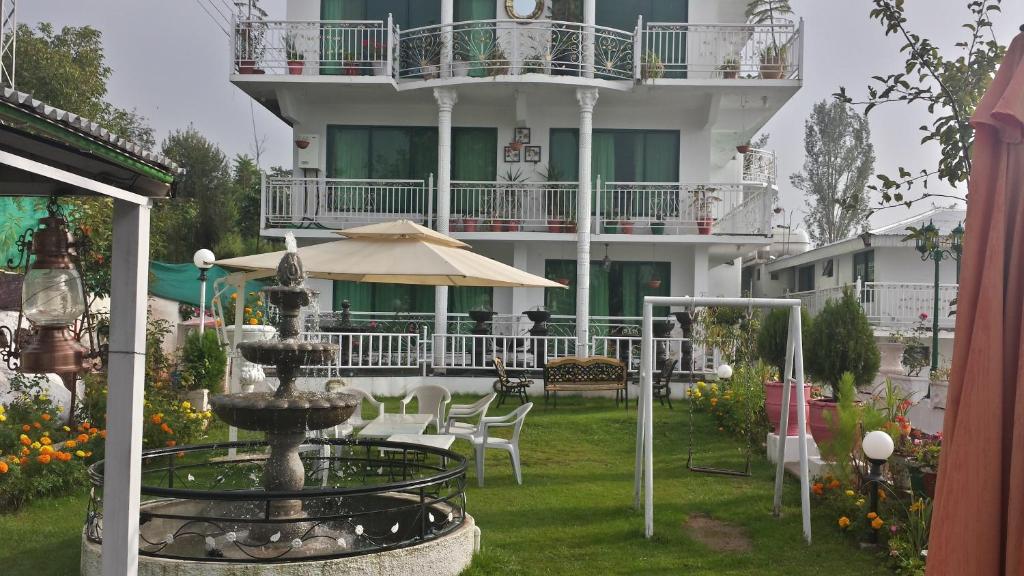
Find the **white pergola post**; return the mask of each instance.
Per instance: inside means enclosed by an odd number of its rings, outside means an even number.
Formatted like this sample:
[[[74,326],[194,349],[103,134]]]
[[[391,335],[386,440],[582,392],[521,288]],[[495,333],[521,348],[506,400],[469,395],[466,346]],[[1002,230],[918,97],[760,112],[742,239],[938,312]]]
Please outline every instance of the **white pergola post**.
[[[451,160],[452,110],[458,100],[457,91],[452,88],[434,88],[434,95],[438,105],[438,150],[436,231],[447,235],[450,231]],[[447,333],[448,286],[436,286],[435,291],[434,352],[436,358],[440,352],[440,362],[443,363],[445,353],[444,338],[438,336]]]
[[[695,307],[702,306],[729,306],[746,308],[789,308],[790,314],[784,382],[789,381],[791,371],[795,371],[798,406],[805,400],[803,387],[804,377],[800,312],[801,302],[797,299],[695,297],[670,297],[648,296],[644,298],[641,348],[640,387],[640,404],[638,412],[634,498],[634,508],[639,509],[642,495],[644,502],[644,537],[653,537],[653,414],[652,390],[653,382],[653,306]],[[797,410],[802,526],[805,542],[811,544],[810,499],[805,410]],[[781,451],[776,466],[774,501],[774,512],[777,516],[781,509],[782,480],[785,464]],[[784,385],[780,429],[785,430],[788,425],[789,387]]]
[[[107,437],[105,445],[102,561],[103,573],[108,576],[134,576],[137,572],[144,386],[150,225],[150,205],[115,199],[113,220],[112,274],[108,371]]]
[[[580,109],[579,128],[579,144],[577,210],[577,257],[576,344],[577,356],[584,357],[588,355],[589,345],[589,309],[590,273],[591,211],[591,188],[593,111],[599,96],[598,88],[578,88],[576,94]]]

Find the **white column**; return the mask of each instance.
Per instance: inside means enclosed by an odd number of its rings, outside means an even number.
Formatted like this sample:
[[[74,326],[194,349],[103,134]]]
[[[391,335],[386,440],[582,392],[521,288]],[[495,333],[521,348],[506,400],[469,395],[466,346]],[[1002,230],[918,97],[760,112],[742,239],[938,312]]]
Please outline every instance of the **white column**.
[[[696,245],[694,249],[693,280],[693,296],[699,297],[704,296],[709,296],[709,287],[708,283],[709,267],[709,250],[707,245]]]
[[[107,431],[103,499],[103,532],[102,558],[103,574],[109,576],[134,576],[137,572],[139,525],[145,348],[147,309],[150,215],[150,207],[115,199],[113,220],[112,276],[108,378]]]
[[[519,321],[524,320],[520,315],[528,308],[526,288],[511,288],[511,316],[519,316]],[[528,264],[528,252],[526,244],[522,242],[516,242],[513,246],[513,267],[527,272]],[[520,333],[517,325],[512,333],[516,334]]]
[[[452,72],[451,64],[453,60],[453,27],[451,26],[454,21],[454,0],[441,0],[441,12],[440,17],[443,28],[444,40],[441,65],[441,77],[446,78],[450,77]]]
[[[438,105],[438,149],[436,230],[444,234],[450,234],[451,153],[452,111],[458,99],[456,90],[452,88],[434,88],[434,95]],[[446,332],[448,297],[448,287],[439,285],[435,290],[435,334],[442,334]],[[444,358],[444,344],[442,339],[435,339],[434,348],[436,358],[440,352],[440,360]]]
[[[584,28],[582,36],[584,40],[584,76],[590,78],[594,77],[594,54],[595,38],[596,12],[596,0],[583,0],[583,26]]]
[[[589,347],[589,304],[590,278],[589,273],[590,261],[591,213],[591,156],[593,123],[592,121],[593,111],[599,96],[598,88],[578,88],[576,93],[580,108],[579,131],[579,157],[577,207],[577,290],[576,319],[577,355],[581,357],[587,356]]]

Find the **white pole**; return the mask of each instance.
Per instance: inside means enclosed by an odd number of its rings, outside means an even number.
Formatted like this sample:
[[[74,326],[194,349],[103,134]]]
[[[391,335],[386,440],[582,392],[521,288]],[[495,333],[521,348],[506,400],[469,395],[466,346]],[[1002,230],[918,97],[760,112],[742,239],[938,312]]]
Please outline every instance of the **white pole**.
[[[453,107],[459,99],[455,88],[434,88],[434,96],[438,105],[438,153],[436,230],[445,235],[449,234],[450,228],[451,160],[452,118]],[[447,333],[448,286],[436,286],[435,291],[434,348],[436,357],[438,350],[442,361],[445,357],[445,339],[437,336]]]
[[[779,427],[780,442],[777,454],[774,491],[773,514],[777,517],[781,515],[783,481],[785,464],[785,446],[788,436],[789,410],[795,349],[793,310],[791,310],[789,317],[784,373],[780,375],[783,384],[781,413]]]
[[[653,534],[653,421],[652,380],[653,346],[653,305],[645,299],[643,307],[641,360],[640,383],[644,400],[642,405],[644,424],[643,438],[644,444],[644,487],[645,509],[645,525],[644,534],[646,538],[651,538]]]
[[[200,310],[199,319],[200,317],[199,332],[200,336],[203,336],[205,327],[205,311],[206,289],[206,269],[200,269]]]
[[[144,385],[150,221],[150,206],[114,200],[111,301],[110,318],[111,322],[108,369],[107,439],[105,445],[106,456],[104,474],[102,568],[105,576],[133,576],[137,574]]]
[[[810,513],[810,498],[805,409],[799,409],[797,413],[800,467],[801,504],[803,532],[806,542],[810,545],[812,539]],[[802,334],[800,306],[793,306],[791,313],[795,327],[793,331],[794,345],[794,360],[797,384],[797,405],[803,407],[806,401],[804,394],[804,367],[802,349]]]
[[[578,357],[588,356],[589,332],[590,255],[591,214],[591,175],[592,165],[591,161],[593,113],[599,94],[597,88],[578,88],[576,94],[579,105],[579,141],[577,211],[577,291],[576,314],[576,347]]]
[[[637,402],[637,427],[636,436],[635,459],[634,498],[634,509],[639,511],[641,506],[641,502],[643,474],[643,462],[644,432],[645,400],[646,396],[645,387],[641,384]],[[642,333],[641,349],[643,350],[645,340]],[[641,368],[641,382],[642,384],[642,366]],[[622,341],[619,341],[619,345],[622,346]]]

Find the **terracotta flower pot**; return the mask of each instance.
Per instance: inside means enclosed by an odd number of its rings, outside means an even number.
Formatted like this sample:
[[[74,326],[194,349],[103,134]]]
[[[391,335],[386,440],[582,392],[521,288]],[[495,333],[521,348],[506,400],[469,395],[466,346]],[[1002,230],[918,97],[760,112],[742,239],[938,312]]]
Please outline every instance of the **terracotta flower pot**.
[[[294,75],[302,75],[304,66],[304,61],[300,60],[288,60],[288,66],[289,74]]]
[[[778,381],[764,382],[765,390],[765,408],[772,430],[778,433],[781,419],[782,399],[784,389],[782,382]],[[799,434],[798,420],[797,390],[795,382],[790,383],[789,416],[786,432],[786,436],[794,436]],[[805,422],[810,422],[808,403],[810,398],[811,386],[805,383],[804,388],[804,400]]]
[[[570,282],[570,278],[559,278],[555,281],[565,286],[569,286]]]
[[[577,225],[575,221],[570,221],[566,223],[566,231],[570,233],[576,233],[577,231]]]
[[[549,219],[547,222],[547,228],[549,233],[558,233],[563,231],[565,227],[563,221],[556,219]]]
[[[700,235],[710,235],[712,231],[713,220],[709,218],[697,220],[698,231]]]
[[[477,219],[471,218],[464,218],[463,221],[463,230],[469,232],[476,232],[478,225]]]
[[[922,470],[922,476],[923,490],[926,496],[933,499],[935,496],[937,477],[937,472],[930,470]]]
[[[521,225],[516,222],[506,222],[504,225],[504,231],[515,232],[521,230]]]
[[[810,401],[809,406],[809,420],[811,433],[815,441],[819,446],[830,441],[833,437],[832,425],[837,421],[837,416],[838,404],[830,399],[815,399]]]
[[[244,59],[238,61],[238,74],[256,74],[255,60],[248,60]]]
[[[657,289],[661,287],[662,281],[659,279],[653,279],[651,280],[650,280],[646,283],[648,288],[653,289]]]
[[[740,145],[736,147],[737,152],[741,154],[747,154],[750,150],[750,146],[751,145],[748,144],[744,145]]]
[[[632,221],[626,220],[619,223],[620,232],[623,234],[633,234],[633,226],[634,226]]]
[[[504,227],[503,223],[499,221],[495,221],[490,223],[490,231],[495,232],[499,232],[503,231]]]

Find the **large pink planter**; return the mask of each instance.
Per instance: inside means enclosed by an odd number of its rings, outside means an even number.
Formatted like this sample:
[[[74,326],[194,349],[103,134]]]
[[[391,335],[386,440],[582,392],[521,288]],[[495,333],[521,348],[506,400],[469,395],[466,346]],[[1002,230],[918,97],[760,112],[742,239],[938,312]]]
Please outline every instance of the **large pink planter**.
[[[838,403],[834,402],[830,399],[816,399],[810,402],[810,427],[812,435],[816,443],[820,446],[830,441],[834,435],[832,427],[836,424]]]
[[[768,418],[773,430],[778,433],[781,417],[783,386],[782,382],[765,382],[765,407]],[[786,434],[788,436],[794,436],[799,433],[798,420],[797,389],[794,381],[790,385],[789,412],[788,424]],[[809,422],[808,402],[810,398],[811,389],[810,385],[804,384],[804,400],[805,422]]]

